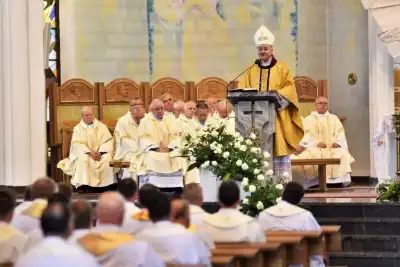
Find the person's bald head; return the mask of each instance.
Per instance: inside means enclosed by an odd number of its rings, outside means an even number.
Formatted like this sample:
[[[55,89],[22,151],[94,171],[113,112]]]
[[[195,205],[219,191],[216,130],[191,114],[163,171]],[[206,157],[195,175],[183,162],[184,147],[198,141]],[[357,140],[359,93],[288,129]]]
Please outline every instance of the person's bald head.
[[[198,183],[188,183],[190,184],[186,184],[184,190],[184,198],[188,200],[189,203],[193,205],[200,206],[203,204],[203,195],[201,185]]]
[[[182,112],[184,108],[184,104],[185,104],[183,101],[179,100],[177,101],[173,104],[173,111],[176,118],[180,118],[179,117]]]
[[[190,225],[190,221],[189,204],[186,200],[180,199],[176,199],[171,201],[171,215],[170,213],[171,218],[170,220],[175,223],[176,223],[183,225],[187,229]]]
[[[206,102],[207,105],[209,109],[209,113],[212,114],[216,112],[217,104],[217,99],[215,97],[211,96],[212,97],[208,97],[205,102]]]
[[[155,99],[151,102],[150,107],[150,109],[154,116],[158,119],[163,119],[164,113],[164,103],[159,99]]]
[[[173,94],[168,93],[164,93],[164,94],[160,96],[160,100],[163,102],[165,110],[168,112],[173,112],[174,110],[174,99],[172,95]]]
[[[319,114],[325,114],[327,112],[328,108],[328,99],[322,95],[315,100],[315,104],[316,110]]]
[[[195,114],[196,110],[196,103],[192,101],[187,101],[189,102],[184,103],[183,111],[186,118],[192,119]]]
[[[112,224],[120,226],[123,221],[125,209],[124,204],[124,198],[119,193],[115,192],[108,192],[101,194],[96,209],[96,213],[99,223],[104,224]]]
[[[72,229],[72,225],[70,221],[70,212],[68,207],[65,203],[57,202],[49,204],[43,212],[40,221],[41,228],[44,236],[59,236],[64,238],[68,237]]]
[[[144,105],[143,101],[141,97],[136,97],[132,99],[129,104],[129,108],[132,118],[138,123],[144,117],[145,111]]]
[[[81,115],[82,119],[87,125],[91,125],[93,123],[94,119],[94,112],[93,107],[88,106],[84,106],[81,110]]]
[[[73,223],[74,229],[87,229],[91,228],[93,222],[93,218],[92,207],[90,203],[88,201],[79,199],[74,201],[70,204],[70,209],[73,216]]]
[[[217,109],[218,113],[221,118],[227,118],[230,112],[230,107],[228,101],[224,100],[220,101],[219,101],[217,105]]]
[[[39,199],[37,198],[44,199],[49,199],[52,195],[58,191],[57,184],[51,179],[46,177],[44,178],[40,178],[38,179],[32,184],[31,189],[31,196],[32,200]]]

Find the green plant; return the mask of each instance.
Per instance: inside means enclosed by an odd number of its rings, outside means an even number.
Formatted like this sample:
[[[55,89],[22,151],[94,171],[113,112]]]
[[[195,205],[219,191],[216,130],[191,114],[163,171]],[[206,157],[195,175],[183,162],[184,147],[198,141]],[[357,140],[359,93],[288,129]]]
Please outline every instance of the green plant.
[[[376,190],[378,194],[377,200],[385,202],[393,201],[397,201],[396,202],[400,200],[400,181],[396,179],[392,181],[393,182],[379,184],[376,189]]]

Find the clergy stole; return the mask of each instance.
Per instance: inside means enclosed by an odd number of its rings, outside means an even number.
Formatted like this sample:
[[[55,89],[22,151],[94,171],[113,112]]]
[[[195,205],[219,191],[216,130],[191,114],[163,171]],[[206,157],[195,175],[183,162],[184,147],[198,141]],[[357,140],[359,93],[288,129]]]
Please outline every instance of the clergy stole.
[[[277,111],[274,147],[274,156],[286,156],[292,154],[297,146],[300,142],[303,136],[303,128],[299,110],[297,94],[293,78],[287,65],[282,62],[272,58],[270,66],[260,68],[257,64],[248,69],[239,81],[239,88],[258,88],[262,91],[275,91],[290,102],[289,106],[281,110]]]

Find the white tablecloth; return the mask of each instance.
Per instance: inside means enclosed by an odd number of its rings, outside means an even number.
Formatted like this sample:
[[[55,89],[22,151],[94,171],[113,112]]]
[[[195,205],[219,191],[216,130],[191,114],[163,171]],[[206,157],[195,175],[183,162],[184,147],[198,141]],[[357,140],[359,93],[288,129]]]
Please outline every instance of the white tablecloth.
[[[203,194],[204,202],[217,202],[218,200],[218,189],[220,185],[222,182],[221,180],[217,180],[217,178],[213,173],[206,169],[201,168],[200,171],[200,183],[202,187],[203,191]],[[242,200],[245,195],[246,195],[241,184],[241,182],[236,182],[238,185],[240,189],[241,192],[240,196]]]

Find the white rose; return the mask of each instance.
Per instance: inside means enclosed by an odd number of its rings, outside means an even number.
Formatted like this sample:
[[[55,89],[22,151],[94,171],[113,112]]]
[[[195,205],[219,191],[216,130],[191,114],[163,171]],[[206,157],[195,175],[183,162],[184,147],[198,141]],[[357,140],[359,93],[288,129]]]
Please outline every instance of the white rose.
[[[258,152],[258,148],[254,147],[252,147],[251,150],[252,153],[257,153]]]
[[[262,152],[261,148],[257,148],[258,153],[261,153]]]
[[[270,158],[270,154],[266,151],[264,151],[263,155],[265,156],[263,157],[267,159]]]
[[[290,176],[288,172],[285,171],[282,175],[284,178],[288,178]]]
[[[256,186],[252,185],[250,185],[249,188],[249,192],[253,193],[254,192],[256,191]]]
[[[256,175],[260,173],[260,172],[258,169],[254,169],[253,173]]]
[[[249,182],[248,177],[247,179],[246,177],[242,179],[242,184],[243,186],[247,186]]]
[[[252,143],[253,142],[249,139],[248,139],[244,142],[248,145],[251,145]]]
[[[229,157],[230,153],[228,152],[224,152],[223,154],[223,158],[227,158],[226,159]]]
[[[241,135],[240,134],[239,132],[236,132],[232,135],[237,138]]]
[[[217,166],[217,162],[216,161],[212,161],[211,163],[213,166]]]
[[[256,206],[258,210],[263,210],[264,208],[264,206],[262,202],[260,201],[258,201]]]
[[[235,148],[240,148],[241,145],[240,142],[236,142],[234,145]]]
[[[211,162],[207,161],[205,162],[200,166],[204,168],[205,168],[209,166],[211,164],[209,163]]]
[[[241,168],[244,170],[246,170],[250,167],[245,163],[244,162],[241,166]]]
[[[252,161],[253,163],[257,163],[257,159],[253,159]]]
[[[256,135],[253,133],[251,133],[250,136],[251,139],[255,140],[256,139]]]
[[[244,140],[245,139],[241,136],[240,136],[236,139],[240,142],[243,142]]]
[[[190,161],[192,162],[196,162],[197,158],[194,156],[190,156]]]
[[[259,174],[258,176],[257,174],[257,178],[260,182],[261,181],[265,179],[265,176],[261,174]]]
[[[219,135],[217,131],[216,132],[215,130],[211,132],[211,134],[213,137],[217,137]]]
[[[243,164],[242,160],[237,160],[236,164],[237,166],[241,166]]]
[[[263,164],[265,168],[269,167],[269,163],[266,161],[264,161]]]
[[[282,184],[277,184],[276,183],[275,188],[279,190],[283,190],[284,188]]]
[[[240,148],[241,151],[246,151],[246,147],[247,148],[245,145],[241,145]]]
[[[267,176],[272,176],[273,174],[273,170],[271,169],[269,169],[266,173]]]
[[[249,202],[248,198],[246,198],[242,200],[242,203],[246,205],[250,204],[249,203]]]
[[[283,198],[279,197],[276,199],[276,203],[279,203],[282,199]]]
[[[218,148],[215,149],[214,153],[217,154],[221,154],[222,153],[222,149],[218,147]]]

